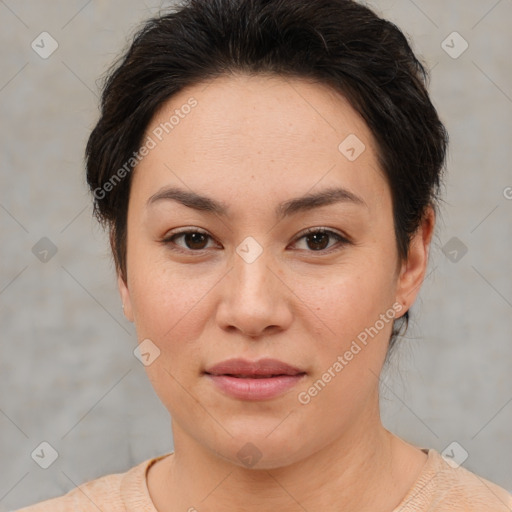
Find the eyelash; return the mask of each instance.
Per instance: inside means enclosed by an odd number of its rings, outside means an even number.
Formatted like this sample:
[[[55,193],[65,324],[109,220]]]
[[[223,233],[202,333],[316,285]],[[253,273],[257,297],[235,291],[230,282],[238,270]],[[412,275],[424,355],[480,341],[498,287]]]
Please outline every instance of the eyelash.
[[[336,246],[339,245],[338,250],[351,243],[346,237],[332,230],[321,227],[316,227],[314,228],[309,228],[300,233],[295,239],[293,243],[294,245],[300,240],[312,234],[325,234],[336,239],[337,243],[325,249],[316,250],[306,250],[306,252],[324,254],[328,254],[336,250]],[[170,250],[187,254],[196,253],[200,255],[209,248],[195,250],[181,247],[175,243],[175,240],[188,234],[201,234],[213,239],[207,232],[197,228],[193,229],[185,228],[183,230],[172,233],[161,240],[161,243],[169,248]]]

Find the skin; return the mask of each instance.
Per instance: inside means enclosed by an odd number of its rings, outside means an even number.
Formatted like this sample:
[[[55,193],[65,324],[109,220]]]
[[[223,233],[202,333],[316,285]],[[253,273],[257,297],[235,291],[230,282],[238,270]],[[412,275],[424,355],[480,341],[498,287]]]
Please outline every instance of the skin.
[[[433,210],[429,210],[411,243],[407,260],[399,261],[395,240],[390,189],[378,165],[375,140],[363,120],[342,96],[321,84],[270,76],[229,75],[183,90],[165,103],[147,128],[148,135],[193,96],[199,104],[140,162],[134,173],[128,210],[127,275],[118,279],[126,317],[135,324],[139,341],[150,339],[161,353],[146,369],[155,390],[172,417],[175,453],[154,464],[147,475],[149,492],[158,511],[281,510],[392,511],[414,483],[426,461],[425,453],[388,432],[382,425],[379,412],[379,377],[385,358],[392,326],[390,321],[307,405],[299,402],[297,394],[310,388],[350,347],[353,340],[395,304],[401,305],[401,317],[414,301],[425,274],[434,222]],[[203,373],[206,367],[233,357],[255,360],[270,356],[302,369],[307,373],[293,390],[269,400],[247,402],[221,393]],[[299,212],[279,219],[274,212],[279,203],[333,187],[342,187],[361,199],[360,203],[347,200]],[[224,202],[228,209],[227,216],[196,210],[172,200],[147,201],[170,185]],[[322,239],[328,247],[320,251],[302,232],[308,228],[324,228],[347,237],[348,243],[341,243],[333,236]],[[349,134],[355,134],[367,147],[352,163],[337,148]],[[256,260],[248,264],[235,250],[250,235],[264,250]],[[168,241],[178,227],[208,232],[199,252],[186,236]],[[236,455],[246,443],[253,443],[261,457],[255,466],[247,467]]]

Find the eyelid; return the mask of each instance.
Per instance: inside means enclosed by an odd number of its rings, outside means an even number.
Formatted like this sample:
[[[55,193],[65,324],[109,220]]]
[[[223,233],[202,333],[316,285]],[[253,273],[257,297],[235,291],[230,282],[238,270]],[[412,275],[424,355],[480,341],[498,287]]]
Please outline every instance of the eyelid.
[[[177,228],[169,232],[164,235],[164,238],[168,239],[176,235],[192,232],[196,232],[210,236],[211,236],[207,231],[201,228],[196,227],[192,226],[184,226],[186,227]]]
[[[333,234],[338,236],[348,242],[350,241],[347,235],[340,231],[331,228],[320,226],[316,226],[314,227],[307,228],[302,231],[296,236],[296,240],[301,238],[306,235],[316,233],[324,233]]]

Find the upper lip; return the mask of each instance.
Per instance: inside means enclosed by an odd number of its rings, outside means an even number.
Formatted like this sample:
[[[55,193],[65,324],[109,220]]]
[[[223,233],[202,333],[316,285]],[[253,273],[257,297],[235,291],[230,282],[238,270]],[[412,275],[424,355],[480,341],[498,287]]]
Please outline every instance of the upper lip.
[[[304,374],[305,372],[300,369],[278,360],[269,358],[265,358],[255,361],[251,361],[239,358],[236,358],[223,361],[206,369],[205,373],[213,375],[256,376],[292,375]]]

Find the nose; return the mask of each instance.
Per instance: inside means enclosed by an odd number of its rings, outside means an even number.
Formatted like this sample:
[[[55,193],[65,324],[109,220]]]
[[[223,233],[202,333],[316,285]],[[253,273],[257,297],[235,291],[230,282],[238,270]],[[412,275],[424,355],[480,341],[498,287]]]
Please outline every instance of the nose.
[[[292,322],[292,315],[290,300],[292,293],[280,275],[277,267],[277,263],[273,262],[267,251],[263,252],[255,261],[247,262],[237,253],[233,254],[233,267],[223,281],[222,298],[218,307],[216,317],[218,325],[226,331],[238,331],[244,335],[254,338],[286,330]]]

